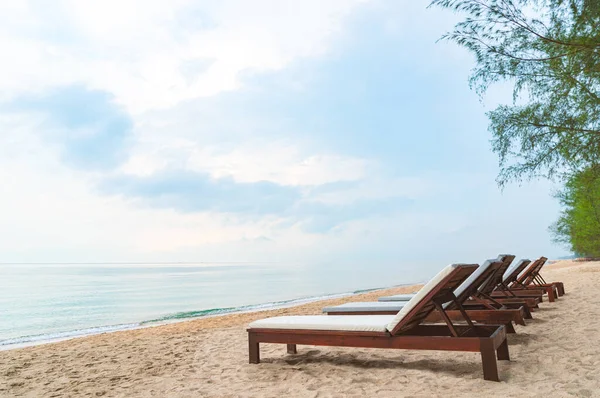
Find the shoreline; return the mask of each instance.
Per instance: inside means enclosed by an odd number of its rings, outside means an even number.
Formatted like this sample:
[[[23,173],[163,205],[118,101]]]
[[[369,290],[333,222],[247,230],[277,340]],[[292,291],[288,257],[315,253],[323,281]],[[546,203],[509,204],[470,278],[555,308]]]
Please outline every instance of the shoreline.
[[[593,304],[600,299],[600,262],[577,263],[560,262],[547,267],[542,274],[547,281],[564,281],[566,294],[553,303],[543,301],[525,326],[515,325],[516,334],[507,335],[511,360],[497,363],[501,383],[485,382],[481,376],[481,358],[479,353],[434,351],[378,349],[299,345],[297,354],[289,355],[281,344],[264,344],[261,348],[261,364],[248,364],[248,340],[246,328],[251,321],[273,316],[322,314],[322,307],[353,301],[376,301],[379,296],[413,291],[417,285],[374,291],[342,298],[322,300],[280,309],[272,309],[202,318],[152,327],[97,335],[0,352],[0,397],[148,397],[152,396],[187,397],[274,397],[278,396],[317,397],[345,396],[354,397],[441,396],[469,397],[477,390],[485,396],[596,396],[600,382],[598,345],[592,343],[600,340],[600,307]]]
[[[174,313],[154,319],[124,324],[104,325],[60,332],[23,336],[0,340],[0,352],[8,351],[51,344],[103,335],[160,327],[187,322],[191,322],[211,318],[233,316],[241,314],[253,314],[267,311],[301,307],[308,304],[323,302],[323,307],[336,304],[325,304],[332,300],[352,298],[352,300],[361,301],[361,296],[382,291],[381,295],[409,293],[421,287],[425,283],[413,283],[382,287],[355,290],[350,292],[336,293],[310,297],[304,297],[274,302],[263,303],[227,308],[215,308],[204,310]],[[591,260],[574,259],[570,260],[550,260],[545,268],[549,270],[584,264]],[[178,315],[188,313],[202,313],[201,315],[181,316]],[[410,291],[404,291],[408,288],[414,289]]]
[[[409,287],[416,289],[424,284],[416,283],[414,284],[404,284],[392,286],[357,290],[350,292],[336,293],[318,296],[298,298],[273,302],[225,308],[216,308],[204,310],[173,313],[155,319],[125,324],[93,326],[88,328],[60,332],[23,336],[0,340],[0,352],[51,344],[101,335],[158,327],[216,317],[224,317],[234,315],[298,307],[307,304],[317,303],[323,301],[350,298],[354,298],[361,295],[380,291],[387,291],[393,289],[403,289]],[[201,314],[188,316],[184,314]]]

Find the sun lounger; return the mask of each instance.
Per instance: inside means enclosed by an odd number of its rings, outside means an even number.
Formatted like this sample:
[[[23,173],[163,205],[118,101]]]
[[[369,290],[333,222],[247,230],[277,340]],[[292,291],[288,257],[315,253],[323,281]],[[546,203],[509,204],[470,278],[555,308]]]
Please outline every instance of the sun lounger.
[[[526,297],[519,297],[517,294],[508,292],[495,296],[493,300],[497,303],[501,303],[506,308],[518,308],[524,304],[526,305],[526,318],[532,318],[530,313],[533,309],[538,307],[538,303],[541,302],[541,298],[542,292],[528,293],[524,295]],[[514,255],[502,254],[497,257],[497,260],[502,262],[501,268],[499,268],[498,273],[488,286],[487,290],[483,290],[482,293],[487,296],[485,297],[490,300],[494,290],[502,281],[503,275],[509,267],[515,257]],[[399,301],[404,302],[410,300],[415,294],[400,294],[396,295],[379,297],[377,301],[383,301],[388,302]],[[480,308],[479,304],[475,304],[470,302],[466,302],[465,306],[473,306],[476,308]]]
[[[502,283],[497,286],[496,291],[491,295],[494,297],[501,297],[506,295],[506,292],[510,293],[519,297],[541,297],[546,293],[550,302],[554,302],[558,296],[557,287],[551,284],[542,285],[534,284],[532,283],[536,275],[548,259],[544,257],[540,257],[540,258],[529,264],[523,272],[522,274],[514,278],[514,273],[508,276],[512,278],[505,278]]]
[[[531,313],[538,305],[540,301],[539,297],[520,298],[513,295],[511,296],[493,297],[491,296],[496,288],[503,280],[503,276],[507,271],[515,256],[511,255],[499,255],[496,260],[501,262],[501,266],[497,268],[495,273],[482,284],[473,295],[470,300],[465,301],[463,305],[467,310],[482,309],[518,309],[524,311],[524,316],[527,320],[532,318]]]
[[[387,296],[378,297],[378,301],[385,302],[392,302],[399,301],[403,302],[408,301],[413,297],[414,297],[415,293],[409,294],[402,294]],[[512,255],[500,254],[495,261],[499,261],[503,263],[502,268],[498,271],[504,273],[514,258],[515,256]],[[492,259],[487,261],[493,261]]]
[[[323,312],[329,315],[375,315],[394,314],[401,310],[406,304],[406,301],[381,301],[377,302],[362,302],[348,303],[340,305],[323,308]],[[514,333],[513,321],[518,324],[525,325],[525,310],[522,308],[511,309],[490,307],[490,308],[468,310],[467,313],[472,320],[479,323],[490,324],[505,324],[508,333]],[[460,285],[454,292],[459,302],[464,301],[476,293],[477,289],[493,275],[503,263],[496,260],[487,260]],[[461,321],[462,315],[451,301],[444,306],[447,314],[451,319]],[[443,321],[437,312],[433,312],[424,320],[427,322],[438,322]]]
[[[514,292],[506,287],[504,284],[504,275],[509,268],[515,257],[514,255],[503,254],[505,255],[499,255],[497,259],[503,262],[503,266],[499,268],[497,273],[491,279],[489,284],[482,291],[488,299],[492,297],[503,304],[507,304],[516,302],[525,301],[530,309],[537,307],[539,302],[541,302],[544,291],[542,290],[521,290]]]
[[[523,271],[531,262],[529,259],[522,259],[510,266],[503,276],[503,281],[505,285],[510,287],[517,279],[518,277]]]
[[[555,289],[558,296],[564,295],[564,284],[561,282],[553,282],[549,283],[544,280],[540,273],[541,270],[546,263],[547,259],[546,257],[540,257],[536,266],[529,268],[513,282],[514,288],[547,288],[551,287]]]
[[[259,343],[273,343],[286,344],[288,353],[296,353],[297,344],[328,346],[458,351],[480,352],[485,380],[499,381],[496,356],[501,360],[509,360],[509,354],[505,326],[474,325],[452,292],[476,269],[476,265],[455,264],[446,267],[429,282],[395,315],[333,316],[287,316],[263,319],[251,323],[247,329],[249,345],[249,363],[260,363]],[[445,312],[443,304],[454,300],[464,317],[467,326],[455,325]],[[435,310],[439,311],[446,325],[423,325],[423,321]]]

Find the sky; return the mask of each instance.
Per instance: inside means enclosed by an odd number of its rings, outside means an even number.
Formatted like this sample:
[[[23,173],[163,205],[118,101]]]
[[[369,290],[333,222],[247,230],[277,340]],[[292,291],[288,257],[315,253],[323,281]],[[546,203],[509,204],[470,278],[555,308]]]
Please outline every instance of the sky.
[[[437,41],[460,17],[444,10],[427,8],[428,1],[366,0],[224,0],[220,2],[188,0],[23,1],[0,2],[0,48],[4,53],[0,71],[0,262],[227,261],[353,265],[369,263],[406,264],[435,267],[452,262],[480,262],[505,251],[523,257],[557,257],[568,253],[551,242],[547,227],[558,217],[559,207],[552,195],[557,186],[544,180],[508,185],[503,191],[497,186],[498,160],[490,146],[485,112],[511,100],[509,86],[495,87],[482,99],[468,88],[468,77],[474,61],[471,55],[452,43]]]

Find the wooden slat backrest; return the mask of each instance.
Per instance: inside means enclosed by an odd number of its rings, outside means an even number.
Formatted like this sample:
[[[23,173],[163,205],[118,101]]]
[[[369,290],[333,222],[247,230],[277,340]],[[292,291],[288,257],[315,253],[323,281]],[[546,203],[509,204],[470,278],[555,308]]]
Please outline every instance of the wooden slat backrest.
[[[524,275],[524,276],[522,284],[524,285],[528,285],[532,283],[541,270],[542,268],[545,264],[548,258],[544,257],[540,257],[537,261],[536,265],[531,270],[528,275]]]
[[[516,281],[519,275],[531,262],[529,259],[521,259],[516,265],[513,269],[509,269],[510,273],[506,276],[504,278],[504,284],[508,286]]]
[[[503,281],[503,276],[506,271],[509,267],[515,257],[514,255],[504,254],[505,255],[500,255],[496,258],[503,263],[492,276],[485,284],[485,286],[481,286],[479,290],[482,294],[490,295],[496,287],[500,285]]]
[[[533,262],[529,264],[525,270],[518,276],[516,280],[518,284],[524,284],[524,281],[530,276],[534,269],[538,266],[539,260],[540,259],[538,259]]]
[[[456,264],[451,272],[442,280],[407,313],[395,326],[390,332],[395,335],[409,330],[422,323],[425,319],[435,308],[434,301],[440,298],[446,297],[450,294],[474,272],[478,266],[477,264]]]
[[[469,283],[460,294],[456,296],[457,302],[461,304],[472,296],[476,294],[479,289],[492,278],[492,277],[499,269],[503,265],[503,261],[491,260],[486,260],[491,263],[486,268],[477,278]],[[456,303],[452,302],[445,308],[449,310],[452,309],[457,309]],[[482,267],[486,264],[484,263]],[[470,281],[465,281],[466,283]]]

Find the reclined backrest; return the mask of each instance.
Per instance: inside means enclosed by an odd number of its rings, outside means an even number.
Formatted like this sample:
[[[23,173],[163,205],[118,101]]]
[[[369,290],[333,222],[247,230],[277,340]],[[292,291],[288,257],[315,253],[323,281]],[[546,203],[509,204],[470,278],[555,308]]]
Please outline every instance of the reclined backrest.
[[[420,324],[435,308],[434,301],[443,302],[447,301],[453,291],[461,284],[478,268],[478,264],[451,264],[444,268],[434,277],[409,301],[404,306],[387,326],[388,331],[393,334],[397,334],[410,329]]]
[[[487,260],[474,272],[454,291],[457,301],[461,304],[470,297],[476,294],[476,293],[480,288],[484,287],[503,264],[502,261],[498,261],[496,258]],[[444,303],[444,309],[456,309],[457,305],[453,302]]]
[[[485,285],[480,287],[479,291],[487,295],[491,294],[498,285],[503,282],[503,276],[506,271],[509,267],[515,257],[514,255],[504,254],[498,256],[497,260],[502,262],[502,264],[487,282]]]
[[[518,276],[531,262],[529,259],[521,259],[510,267],[509,268],[504,275],[504,284],[508,286],[516,280]]]
[[[531,269],[528,268],[529,273],[525,272],[519,278],[521,279],[520,283],[524,284],[522,285],[527,285],[531,284],[539,273],[542,268],[545,264],[547,260],[547,258],[542,256],[536,262],[535,266],[531,267]]]

